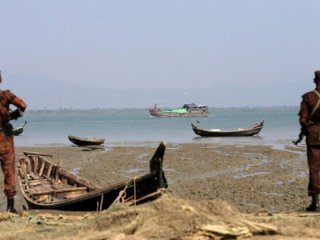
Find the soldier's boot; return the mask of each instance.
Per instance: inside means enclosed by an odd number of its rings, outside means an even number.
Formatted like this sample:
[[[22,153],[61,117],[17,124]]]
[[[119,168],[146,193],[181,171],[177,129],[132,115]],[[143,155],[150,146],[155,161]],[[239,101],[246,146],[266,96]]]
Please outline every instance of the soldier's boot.
[[[7,198],[7,212],[16,213],[17,213],[17,212],[14,206],[14,198]]]
[[[319,196],[317,195],[312,195],[312,199],[311,204],[306,208],[306,212],[307,211],[319,212],[320,211],[319,200]]]

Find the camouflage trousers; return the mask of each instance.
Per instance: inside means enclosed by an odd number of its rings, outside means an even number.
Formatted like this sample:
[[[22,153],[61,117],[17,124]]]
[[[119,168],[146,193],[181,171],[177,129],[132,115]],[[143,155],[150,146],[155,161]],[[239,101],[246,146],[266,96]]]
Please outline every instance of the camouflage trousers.
[[[0,135],[0,157],[1,167],[3,172],[4,178],[4,192],[8,199],[9,198],[13,198],[16,194],[16,185],[15,164],[15,158],[14,145],[13,136],[9,136],[5,135],[1,130]]]

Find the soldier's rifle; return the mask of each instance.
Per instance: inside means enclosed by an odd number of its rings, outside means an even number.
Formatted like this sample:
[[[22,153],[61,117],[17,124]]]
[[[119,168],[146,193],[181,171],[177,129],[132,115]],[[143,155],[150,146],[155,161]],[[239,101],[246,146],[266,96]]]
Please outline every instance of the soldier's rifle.
[[[308,119],[308,125],[312,125],[315,124],[315,123],[311,121],[312,116],[313,116],[320,107],[320,93],[316,90],[312,91],[317,95],[319,99],[318,100],[318,101],[312,110],[312,111],[309,117],[308,116],[309,121]],[[292,142],[295,143],[293,144],[297,145],[301,142],[306,134],[306,130],[303,126],[300,130],[300,132],[297,140]],[[318,125],[319,127],[319,124]]]
[[[298,136],[298,139],[295,141],[291,141],[294,143],[292,144],[298,145],[303,139],[305,135],[303,131],[304,130],[300,130],[300,132]]]

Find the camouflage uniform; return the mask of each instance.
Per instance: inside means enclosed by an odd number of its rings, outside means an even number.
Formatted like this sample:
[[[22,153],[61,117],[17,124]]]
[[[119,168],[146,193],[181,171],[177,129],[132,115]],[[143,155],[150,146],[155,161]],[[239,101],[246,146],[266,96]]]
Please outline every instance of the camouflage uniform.
[[[320,142],[319,138],[320,108],[316,111],[310,119],[309,118],[311,112],[317,104],[319,98],[315,92],[311,91],[303,95],[300,109],[300,123],[305,132],[306,136],[307,151],[309,170],[309,180],[308,195],[311,196],[315,194],[320,194],[320,179],[319,175],[320,171]],[[315,90],[320,93],[320,88]]]
[[[23,100],[16,96],[12,92],[8,90],[4,91],[0,90],[0,160],[2,169],[4,176],[4,182],[5,186],[4,191],[8,199],[13,199],[16,193],[15,187],[16,183],[15,168],[15,157],[13,136],[10,130],[12,130],[12,127],[9,123],[10,120],[15,119],[20,116],[22,111],[26,110],[26,105]],[[9,107],[12,104],[16,106],[17,110],[11,113]]]
[[[300,105],[299,120],[301,127],[302,131],[306,137],[307,151],[308,164],[309,170],[309,174],[308,195],[312,197],[312,202],[310,206],[305,210],[310,211],[320,211],[319,202],[318,196],[320,192],[320,127],[320,105],[318,105],[319,98],[320,92],[320,71],[316,71],[314,81],[316,84],[316,90],[305,93],[302,97],[302,100]]]

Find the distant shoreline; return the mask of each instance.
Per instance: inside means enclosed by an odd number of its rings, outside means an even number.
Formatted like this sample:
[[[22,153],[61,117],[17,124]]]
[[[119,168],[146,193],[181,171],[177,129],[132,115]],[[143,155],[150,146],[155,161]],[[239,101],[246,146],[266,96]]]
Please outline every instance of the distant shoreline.
[[[25,114],[32,113],[37,113],[46,112],[44,113],[53,112],[105,112],[122,111],[120,110],[127,111],[137,111],[142,112],[140,111],[145,111],[150,107],[148,106],[144,107],[138,107],[134,108],[134,107],[112,108],[91,108],[87,109],[75,108],[70,108],[48,109],[28,109]],[[288,110],[297,109],[300,107],[298,106],[268,106],[240,107],[210,107],[209,105],[209,110],[214,111],[221,111],[240,110],[245,110],[243,111],[251,110],[249,111],[256,110]],[[172,107],[176,107],[177,106],[170,106]]]

